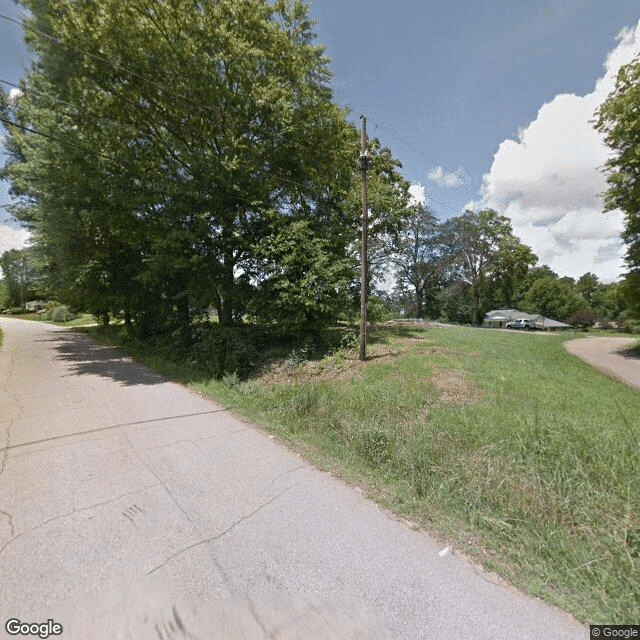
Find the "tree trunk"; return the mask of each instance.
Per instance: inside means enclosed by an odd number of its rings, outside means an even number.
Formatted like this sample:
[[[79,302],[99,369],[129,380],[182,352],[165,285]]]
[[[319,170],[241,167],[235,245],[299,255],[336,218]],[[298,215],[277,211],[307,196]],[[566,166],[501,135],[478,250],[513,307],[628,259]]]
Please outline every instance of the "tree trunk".
[[[475,295],[473,297],[473,310],[472,323],[473,327],[478,325],[479,305],[479,296]]]
[[[416,304],[416,318],[421,318],[423,302],[423,295],[422,291],[418,290],[416,290],[415,298]]]
[[[177,305],[177,319],[179,327],[181,343],[185,346],[190,346],[192,341],[192,331],[189,304],[189,297],[185,295],[178,298]]]
[[[220,301],[220,308],[218,309],[220,326],[232,326],[233,322],[233,307],[234,287],[233,266],[231,256],[227,254],[224,261]]]

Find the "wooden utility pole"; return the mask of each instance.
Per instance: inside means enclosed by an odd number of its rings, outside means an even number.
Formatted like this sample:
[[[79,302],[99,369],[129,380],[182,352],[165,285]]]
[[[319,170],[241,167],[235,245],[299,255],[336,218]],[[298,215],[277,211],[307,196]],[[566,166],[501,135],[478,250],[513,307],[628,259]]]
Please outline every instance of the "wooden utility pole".
[[[361,136],[361,147],[359,159],[359,167],[362,177],[362,229],[361,252],[361,297],[360,320],[360,339],[359,358],[362,362],[366,360],[367,324],[367,277],[368,255],[368,197],[367,172],[369,161],[367,145],[366,122],[366,118],[361,116],[362,123]]]

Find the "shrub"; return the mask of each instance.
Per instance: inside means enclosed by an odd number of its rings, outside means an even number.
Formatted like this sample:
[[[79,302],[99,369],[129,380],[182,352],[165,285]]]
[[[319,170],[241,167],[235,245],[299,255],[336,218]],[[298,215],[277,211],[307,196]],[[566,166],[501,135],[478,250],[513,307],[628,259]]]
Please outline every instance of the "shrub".
[[[635,334],[640,334],[640,320],[627,320],[624,324],[623,331],[628,333]]]
[[[29,311],[21,307],[14,307],[9,309],[8,308],[7,314],[17,315],[29,313]]]
[[[213,327],[201,334],[190,350],[189,357],[189,364],[196,367],[205,374],[219,379],[234,374],[241,379],[247,376],[257,356],[253,334],[245,329],[236,327]]]
[[[77,314],[73,313],[66,305],[61,305],[48,311],[47,313],[50,317],[51,321],[56,322],[67,322],[74,319],[78,317]]]

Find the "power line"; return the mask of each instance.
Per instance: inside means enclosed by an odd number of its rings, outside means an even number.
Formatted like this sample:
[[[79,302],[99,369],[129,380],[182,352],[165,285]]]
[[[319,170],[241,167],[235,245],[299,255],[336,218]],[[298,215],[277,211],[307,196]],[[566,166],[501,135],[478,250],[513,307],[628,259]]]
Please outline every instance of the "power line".
[[[428,155],[421,149],[396,134],[380,123],[375,123],[382,129],[394,138],[403,144],[404,144],[429,161],[434,163],[448,173],[456,176],[469,186],[473,187],[477,187],[477,183],[472,183],[466,175],[461,175],[457,172],[446,167],[433,158]],[[498,198],[493,198],[498,202],[502,204],[506,209],[510,204]]]
[[[57,37],[36,28],[28,24],[23,20],[17,20],[0,13],[0,18],[4,19],[40,35],[50,40],[56,44],[66,47],[94,59],[107,64],[117,71],[123,71],[131,76],[158,88],[167,93],[172,93],[170,89],[166,85],[157,82],[124,66],[105,57],[93,53],[85,49],[72,45]],[[213,113],[213,108],[180,93],[173,93],[173,96],[181,99],[199,108]],[[269,134],[282,141],[293,145],[308,151],[308,147],[290,138],[274,132]],[[161,73],[164,71],[156,66],[150,67]],[[20,87],[11,83],[7,83],[18,88]],[[236,123],[241,120],[237,117]]]
[[[18,20],[4,14],[0,14],[0,18],[4,19],[40,35],[50,40],[54,43],[84,54],[94,59],[109,65],[118,71],[123,71],[134,77],[139,79],[166,92],[171,92],[166,85],[152,80],[147,77],[117,63],[109,59],[68,43],[57,37],[36,28],[22,20]],[[380,122],[374,120],[375,126],[380,128],[398,141],[450,174],[455,175],[468,186],[477,187],[477,183],[471,182],[468,177],[448,168],[417,146],[397,134]],[[179,98],[204,110],[213,111],[211,107],[182,94],[176,92],[175,97]],[[274,132],[269,134],[282,141],[307,150],[308,147],[290,138]],[[458,212],[459,208],[454,207],[437,199],[429,191],[429,199],[434,202],[452,211]],[[510,204],[498,198],[493,198],[507,208]],[[7,82],[5,83],[20,89],[18,85]],[[123,126],[128,126],[112,120],[110,121]],[[158,67],[152,67],[159,71]]]
[[[47,33],[28,24],[23,20],[18,20],[0,13],[0,18],[6,20],[40,35],[59,45],[84,54],[89,57],[109,65],[118,71],[123,71],[128,74],[162,90],[170,93],[168,87],[117,63],[109,59],[68,43],[57,37]],[[421,149],[395,133],[378,121],[373,122],[391,136],[426,159],[441,167],[449,173],[456,175],[469,186],[476,186],[465,176],[461,176],[457,173],[445,167]],[[180,93],[175,93],[174,96],[207,111],[213,111],[212,107],[206,105]],[[290,138],[271,131],[270,136],[308,151],[308,146],[301,144]],[[113,123],[144,135],[149,135],[127,124],[107,118],[101,118],[87,114],[97,121],[102,120]],[[429,191],[428,195],[429,200],[454,212],[459,212],[459,208],[454,207],[436,198]],[[35,92],[58,101],[62,104],[66,104],[77,110],[76,106],[57,98],[31,88]],[[304,188],[303,184],[280,176],[281,180]],[[1,80],[0,81],[15,88],[22,89],[19,85]],[[324,154],[315,154],[319,158],[325,158]],[[496,198],[506,207],[508,204]]]

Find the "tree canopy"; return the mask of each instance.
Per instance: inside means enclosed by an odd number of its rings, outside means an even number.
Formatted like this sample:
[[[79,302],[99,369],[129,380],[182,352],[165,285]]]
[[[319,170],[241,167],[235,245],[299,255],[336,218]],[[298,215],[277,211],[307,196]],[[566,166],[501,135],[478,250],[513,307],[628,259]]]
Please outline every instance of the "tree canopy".
[[[357,132],[331,98],[329,61],[315,41],[307,6],[298,0],[221,0],[205,3],[183,0],[148,4],[145,0],[60,3],[50,0],[22,0],[33,16],[26,23],[25,38],[36,59],[21,85],[22,93],[12,101],[3,96],[2,113],[9,135],[10,158],[3,172],[21,200],[13,213],[34,232],[34,241],[49,258],[51,278],[66,297],[99,314],[122,308],[140,331],[154,331],[164,324],[179,326],[188,334],[192,314],[209,305],[217,307],[222,324],[232,324],[245,310],[248,292],[259,289],[277,297],[284,292],[273,280],[303,269],[307,287],[327,293],[341,288],[349,245],[355,237],[358,213],[347,206],[357,152]],[[282,247],[303,230],[313,246],[322,246],[322,260],[342,265],[335,269],[281,261],[275,270],[272,265]],[[317,267],[328,280],[319,286],[307,273]],[[329,303],[321,305],[327,315],[335,311]]]
[[[446,222],[451,239],[451,249],[456,257],[460,279],[467,285],[472,301],[472,324],[478,324],[483,299],[491,303],[502,302],[501,298],[508,302],[512,299],[519,282],[526,274],[529,267],[537,262],[537,258],[528,246],[522,244],[514,234],[509,219],[490,208],[479,212],[469,211]]]
[[[629,270],[623,285],[623,291],[631,308],[640,315],[640,156],[638,152],[640,142],[640,58],[620,68],[615,88],[596,113],[595,127],[604,134],[605,142],[614,152],[606,164],[608,187],[604,195],[605,208],[609,211],[619,209],[625,215],[625,226],[622,236],[627,246],[626,260]]]

